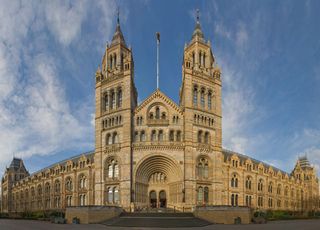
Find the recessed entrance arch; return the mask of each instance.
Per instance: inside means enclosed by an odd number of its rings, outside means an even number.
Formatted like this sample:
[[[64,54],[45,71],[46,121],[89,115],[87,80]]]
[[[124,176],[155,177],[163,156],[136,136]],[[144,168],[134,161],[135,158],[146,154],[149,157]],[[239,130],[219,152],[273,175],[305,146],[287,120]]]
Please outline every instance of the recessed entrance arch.
[[[147,156],[139,162],[135,170],[134,176],[135,182],[134,196],[135,200],[135,205],[138,207],[163,208],[176,206],[176,204],[182,202],[182,171],[179,164],[173,159],[169,156],[161,154]]]

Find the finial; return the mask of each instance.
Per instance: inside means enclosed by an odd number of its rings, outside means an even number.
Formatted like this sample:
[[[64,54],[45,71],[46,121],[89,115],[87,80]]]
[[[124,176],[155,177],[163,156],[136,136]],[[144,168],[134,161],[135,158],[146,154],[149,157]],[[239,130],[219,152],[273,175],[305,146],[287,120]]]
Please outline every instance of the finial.
[[[198,8],[196,11],[196,18],[198,24],[199,22],[200,12]]]
[[[117,12],[117,23],[119,26],[120,23],[120,19],[119,18],[120,12],[119,7],[118,5]]]

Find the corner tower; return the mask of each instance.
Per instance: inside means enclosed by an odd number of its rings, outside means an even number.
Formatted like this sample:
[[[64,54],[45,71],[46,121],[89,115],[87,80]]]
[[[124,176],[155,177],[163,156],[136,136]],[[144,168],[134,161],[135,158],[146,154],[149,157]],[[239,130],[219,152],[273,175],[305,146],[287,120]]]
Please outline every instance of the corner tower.
[[[189,193],[192,191],[199,191],[199,188],[205,188],[209,189],[209,197],[206,201],[215,205],[220,205],[222,201],[222,155],[222,132],[221,123],[222,119],[221,102],[221,85],[220,70],[216,63],[212,50],[210,41],[206,41],[201,28],[198,10],[197,15],[195,28],[190,42],[185,45],[182,66],[182,84],[180,90],[180,105],[184,112],[185,117],[184,122],[186,168],[185,177],[190,178],[190,182],[186,180],[186,193],[188,193],[187,189],[189,186]],[[191,170],[197,167],[202,164],[209,166],[209,172],[207,178],[203,178],[197,174],[197,170]],[[186,194],[186,197],[197,197],[197,194]],[[192,181],[196,181],[195,185]]]
[[[131,49],[127,47],[125,40],[120,27],[119,16],[118,16],[116,28],[110,45],[107,45],[102,61],[101,70],[99,66],[95,76],[96,81],[95,90],[96,109],[95,114],[95,205],[103,205],[112,203],[118,204],[125,208],[130,206],[131,182],[131,160],[132,154],[131,149],[132,127],[132,112],[137,104],[137,93],[134,82],[134,64]]]

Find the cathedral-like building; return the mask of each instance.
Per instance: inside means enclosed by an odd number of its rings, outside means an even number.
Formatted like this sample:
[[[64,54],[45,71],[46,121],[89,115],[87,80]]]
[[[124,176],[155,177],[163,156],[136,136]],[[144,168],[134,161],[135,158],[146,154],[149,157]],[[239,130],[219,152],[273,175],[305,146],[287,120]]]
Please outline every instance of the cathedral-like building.
[[[177,210],[193,210],[198,206],[245,206],[257,209],[304,211],[319,210],[319,183],[315,170],[305,157],[299,159],[291,174],[244,155],[223,149],[222,144],[221,73],[212,50],[210,41],[205,40],[198,18],[190,41],[185,45],[182,66],[182,82],[179,93],[180,99],[178,105],[158,89],[138,105],[134,74],[134,63],[132,50],[127,46],[118,21],[112,40],[104,52],[101,66],[95,74],[95,148],[93,152],[84,153],[57,163],[30,175],[21,159],[14,158],[2,177],[2,212],[19,212],[45,210],[64,210],[70,206],[118,206],[126,210],[149,208],[173,208]]]

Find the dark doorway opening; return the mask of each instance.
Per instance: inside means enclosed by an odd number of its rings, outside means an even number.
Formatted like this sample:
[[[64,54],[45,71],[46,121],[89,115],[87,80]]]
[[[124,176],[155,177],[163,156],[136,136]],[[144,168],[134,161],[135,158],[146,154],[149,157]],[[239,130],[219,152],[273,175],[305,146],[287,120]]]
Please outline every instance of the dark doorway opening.
[[[166,206],[166,193],[163,189],[162,192],[161,190],[159,194],[160,208],[165,208]]]
[[[150,204],[151,208],[156,208],[157,206],[157,195],[155,191],[150,191],[149,198],[150,196]]]

